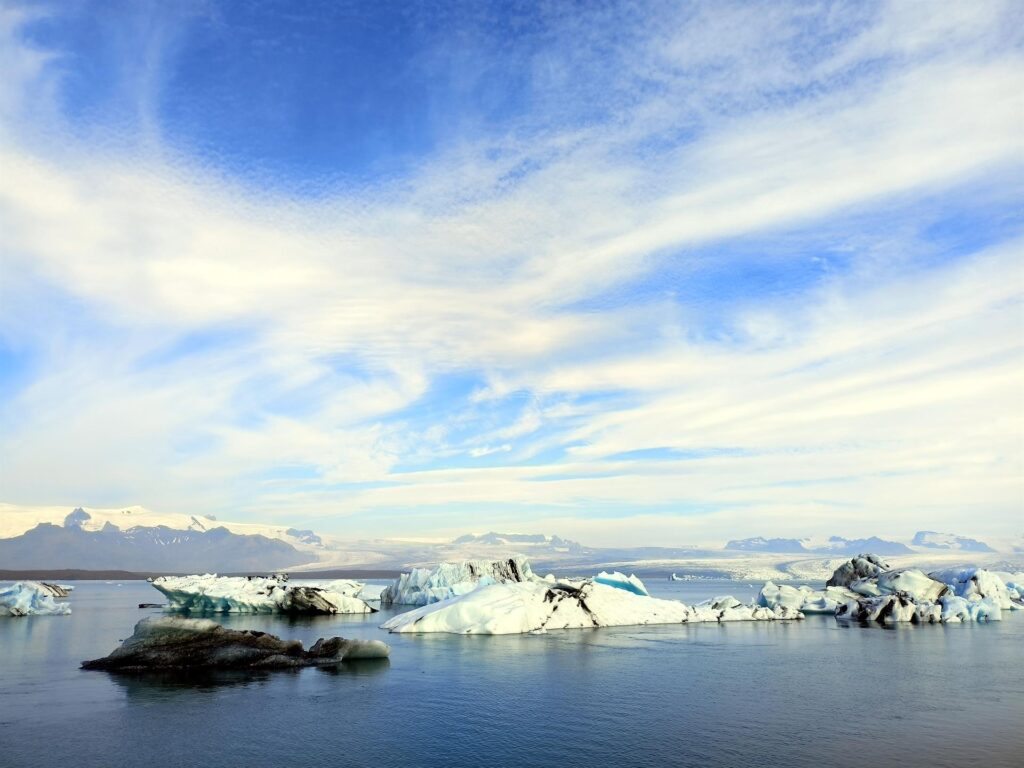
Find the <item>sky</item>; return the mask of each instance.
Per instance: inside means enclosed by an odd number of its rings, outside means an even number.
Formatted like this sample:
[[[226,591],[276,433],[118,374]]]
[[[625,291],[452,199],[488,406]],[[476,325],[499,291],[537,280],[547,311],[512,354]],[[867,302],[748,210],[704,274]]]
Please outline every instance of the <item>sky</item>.
[[[1024,524],[1024,5],[1018,2],[275,2],[67,2],[0,2],[0,501],[24,505],[143,506],[239,521],[282,522],[354,538],[451,535],[489,530],[554,533],[593,545],[687,545],[751,536],[909,536],[922,529],[992,537],[1021,536]]]

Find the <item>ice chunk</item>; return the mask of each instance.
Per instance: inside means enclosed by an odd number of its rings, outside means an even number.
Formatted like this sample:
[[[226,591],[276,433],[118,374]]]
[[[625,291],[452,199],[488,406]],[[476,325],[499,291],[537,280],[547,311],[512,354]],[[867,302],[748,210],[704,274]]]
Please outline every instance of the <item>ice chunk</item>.
[[[848,587],[853,581],[875,577],[886,571],[891,571],[891,567],[877,556],[872,554],[859,554],[835,570],[833,574],[826,583],[826,586],[839,587]]]
[[[55,585],[39,582],[26,581],[0,586],[0,616],[18,617],[36,615],[65,615],[71,613],[71,606],[66,602],[58,602],[57,598],[66,597],[69,591]]]
[[[381,594],[382,605],[426,605],[468,593],[479,586],[501,583],[518,583],[530,581],[543,581],[534,574],[527,560],[522,557],[496,561],[469,561],[441,563],[432,569],[418,568],[403,574]]]
[[[133,635],[106,657],[83,662],[82,668],[127,671],[180,669],[271,669],[333,664],[352,659],[385,658],[389,655],[389,647],[381,641],[346,640],[340,637],[319,640],[307,651],[298,640],[286,641],[264,632],[227,629],[213,620],[172,617],[145,618],[137,624]]]
[[[828,587],[820,592],[806,586],[777,585],[770,581],[764,584],[757,598],[757,604],[774,609],[781,607],[807,614],[833,614],[841,604],[857,596],[849,590],[841,587]]]
[[[930,577],[947,585],[958,596],[972,600],[990,598],[1003,610],[1024,609],[1024,604],[1012,574],[1002,574],[975,567],[959,567],[932,572]]]
[[[850,590],[864,596],[875,596],[901,594],[907,595],[917,601],[935,602],[941,596],[951,591],[943,582],[934,579],[917,569],[907,569],[887,571],[875,577],[857,580],[849,585]]]
[[[918,623],[955,623],[967,621],[993,621],[1001,619],[1001,611],[996,601],[990,598],[971,600],[947,593],[936,601],[922,600],[918,601],[904,593],[869,597],[863,597],[847,602],[836,611],[836,619],[841,622],[851,622],[889,624],[905,622]]]
[[[641,580],[631,573],[629,576],[617,571],[610,573],[602,571],[594,578],[595,582],[626,590],[638,595],[649,596],[649,593]]]
[[[677,601],[658,599],[590,580],[574,581],[562,580],[552,584],[539,580],[488,585],[439,603],[430,604],[394,617],[381,626],[392,632],[443,632],[461,634],[512,634],[560,629],[741,620],[771,620],[803,617],[785,608],[775,610],[754,606],[744,606],[732,598],[722,598],[696,606],[689,606]]]
[[[362,583],[342,581],[328,582],[325,586],[317,585],[289,584],[287,578],[282,576],[256,577],[221,577],[213,574],[177,577],[164,576],[151,580],[152,585],[168,598],[170,610],[204,613],[290,613],[345,614],[370,613],[376,611],[362,599],[355,596],[363,587]]]

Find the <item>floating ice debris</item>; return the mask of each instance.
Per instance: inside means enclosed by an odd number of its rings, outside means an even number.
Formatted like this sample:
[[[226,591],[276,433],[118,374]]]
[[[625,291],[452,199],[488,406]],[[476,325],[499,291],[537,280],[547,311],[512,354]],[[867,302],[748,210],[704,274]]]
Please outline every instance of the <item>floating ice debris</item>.
[[[153,617],[137,622],[133,635],[106,657],[83,662],[82,668],[116,671],[133,671],[179,669],[273,669],[335,664],[356,659],[387,658],[390,648],[379,640],[349,640],[339,637],[319,640],[306,651],[299,640],[284,640],[264,632],[227,629],[213,620],[175,617]]]
[[[511,558],[506,560],[492,561],[469,561],[441,563],[434,568],[415,568],[409,573],[404,573],[380,594],[382,605],[426,605],[466,594],[480,586],[502,583],[516,583],[532,581],[543,581],[534,574],[527,560],[523,558]]]
[[[221,577],[213,574],[177,577],[163,576],[151,580],[152,586],[166,596],[171,610],[205,613],[291,613],[346,614],[370,613],[376,610],[356,595],[363,586],[360,582],[337,581],[314,586],[288,583],[287,577],[277,575],[266,577]]]
[[[401,633],[440,632],[463,634],[510,634],[574,628],[746,620],[799,619],[803,615],[784,607],[773,609],[744,605],[732,598],[719,598],[692,607],[677,601],[653,598],[591,580],[546,582],[540,580],[486,585],[442,602],[427,605],[394,617],[383,624],[382,628]]]

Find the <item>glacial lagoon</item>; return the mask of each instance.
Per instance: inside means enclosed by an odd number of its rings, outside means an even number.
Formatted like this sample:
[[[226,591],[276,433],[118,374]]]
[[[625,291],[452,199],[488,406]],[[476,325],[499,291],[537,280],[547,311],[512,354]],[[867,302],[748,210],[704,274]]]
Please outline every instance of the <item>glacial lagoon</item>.
[[[1024,614],[1011,612],[1001,622],[867,628],[840,624],[829,616],[810,616],[799,622],[749,622],[553,631],[543,635],[472,636],[387,634],[377,627],[404,606],[368,615],[307,616],[235,615],[214,617],[230,628],[263,630],[308,644],[328,635],[385,640],[391,647],[391,659],[275,673],[121,676],[79,669],[80,661],[106,655],[129,635],[138,619],[163,613],[136,605],[162,599],[146,582],[76,582],[70,616],[29,617],[0,622],[0,762],[8,767],[91,766],[450,766],[851,766],[897,764],[905,766],[1018,766],[1024,753]],[[761,584],[644,578],[653,596],[695,602],[724,593],[751,601]]]

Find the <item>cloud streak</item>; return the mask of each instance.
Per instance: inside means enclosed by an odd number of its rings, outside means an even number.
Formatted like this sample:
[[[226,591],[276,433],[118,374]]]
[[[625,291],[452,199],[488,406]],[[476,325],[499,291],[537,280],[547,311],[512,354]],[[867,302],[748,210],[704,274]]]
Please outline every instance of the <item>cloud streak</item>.
[[[529,56],[532,102],[498,129],[456,130],[406,174],[308,196],[262,189],[175,146],[160,121],[159,91],[146,91],[146,142],[127,148],[76,137],[61,115],[60,79],[12,20],[3,25],[19,73],[0,95],[5,127],[0,135],[2,262],[0,334],[12,364],[0,446],[4,500],[22,503],[120,503],[268,519],[295,519],[351,535],[453,533],[487,524],[646,544],[658,525],[678,543],[760,534],[912,532],[923,525],[994,536],[1014,532],[1024,498],[1021,229],[1022,105],[1021,47],[1006,30],[1014,5],[958,5],[942,16],[899,2],[856,13],[751,5],[680,8],[677,16],[625,13],[628,46],[618,45],[613,23],[551,19],[556,41],[576,36],[595,48],[535,44]],[[173,68],[173,53],[147,49],[147,60]],[[942,223],[976,217],[943,240]],[[611,47],[615,70],[599,63],[602,41]],[[576,86],[564,73],[570,68],[597,81]],[[600,85],[607,95],[597,111],[585,109]],[[144,80],[156,89],[170,74],[151,70]],[[27,106],[33,87],[53,106]]]

